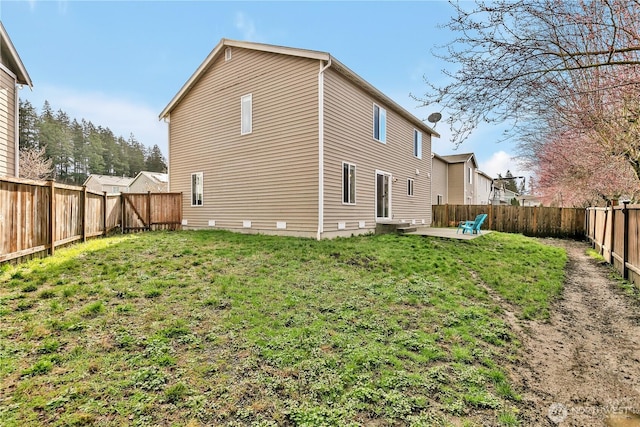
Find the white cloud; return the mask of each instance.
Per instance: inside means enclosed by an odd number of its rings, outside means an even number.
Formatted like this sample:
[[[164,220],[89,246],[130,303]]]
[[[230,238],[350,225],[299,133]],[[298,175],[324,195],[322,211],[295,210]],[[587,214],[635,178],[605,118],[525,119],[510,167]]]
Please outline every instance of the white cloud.
[[[531,175],[531,172],[525,169],[518,158],[504,151],[498,151],[493,153],[488,160],[479,162],[479,169],[492,177],[496,177],[500,174],[504,176],[508,169],[513,176],[524,176],[528,179]]]
[[[159,111],[155,111],[152,107],[128,99],[110,95],[100,92],[83,92],[73,89],[42,85],[38,85],[33,92],[25,89],[21,91],[20,97],[29,101],[40,113],[45,100],[49,101],[51,108],[55,111],[61,110],[68,114],[71,119],[91,121],[94,125],[109,128],[116,135],[128,139],[131,133],[140,143],[151,148],[155,143],[160,147],[164,155],[168,156],[167,145],[167,124],[158,120]]]
[[[242,33],[242,36],[245,40],[254,42],[259,40],[260,38],[257,33],[254,21],[243,12],[237,12],[235,19],[235,25],[236,29]]]

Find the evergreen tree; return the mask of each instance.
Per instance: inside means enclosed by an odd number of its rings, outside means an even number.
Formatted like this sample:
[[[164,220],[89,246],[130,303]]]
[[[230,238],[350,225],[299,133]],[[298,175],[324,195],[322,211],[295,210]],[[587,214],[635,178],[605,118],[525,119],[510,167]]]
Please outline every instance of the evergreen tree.
[[[145,162],[145,167],[147,171],[156,172],[167,173],[167,167],[165,159],[160,149],[156,143],[151,150]]]
[[[40,119],[35,108],[28,100],[23,101],[20,98],[19,103],[19,146],[21,150],[26,149],[28,150],[36,148],[40,148],[38,131]]]
[[[127,143],[127,149],[128,153],[127,156],[129,163],[129,176],[132,177],[136,176],[139,172],[145,170],[145,147],[136,140],[133,134],[131,134]]]
[[[150,149],[141,144],[131,133],[128,139],[116,137],[108,127],[98,126],[86,120],[71,119],[68,114],[61,110],[54,112],[49,102],[45,101],[40,116],[30,102],[19,100],[20,111],[19,136],[21,150],[44,149],[43,161],[51,160],[51,176],[58,181],[81,184],[89,174],[100,174],[132,177],[142,170],[166,172],[166,161],[157,145]]]
[[[518,187],[514,178],[510,170],[507,170],[505,177],[504,184],[505,182],[505,189],[518,193]]]

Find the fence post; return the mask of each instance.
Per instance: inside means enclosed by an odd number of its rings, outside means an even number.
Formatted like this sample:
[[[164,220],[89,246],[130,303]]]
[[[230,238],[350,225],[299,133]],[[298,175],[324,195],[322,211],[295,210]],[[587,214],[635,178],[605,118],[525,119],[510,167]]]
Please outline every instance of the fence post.
[[[148,191],[147,196],[148,200],[147,205],[147,213],[148,223],[147,230],[150,231],[151,231],[151,211],[152,213],[151,206],[151,193],[152,192]]]
[[[450,222],[451,222],[449,218],[449,205],[447,202],[445,205],[445,221],[446,221],[444,226],[447,227],[449,227]]]
[[[609,255],[607,262],[611,265],[615,264],[614,263],[615,241],[615,225],[616,213],[614,208],[612,204],[611,209],[611,232],[610,230],[611,239]],[[606,230],[606,218],[607,220],[606,212],[608,212],[609,207],[605,207],[605,224],[604,226]],[[602,244],[603,246],[606,238],[606,233],[603,232],[603,240]],[[595,235],[595,224],[594,226],[594,237]],[[604,253],[604,250],[600,251]]]
[[[623,200],[623,232],[624,230],[623,237],[623,278],[628,280],[628,270],[627,266],[628,256],[628,235],[629,231],[628,216],[628,208],[629,200]]]
[[[103,235],[107,237],[107,202],[108,200],[106,191],[103,191]]]
[[[87,238],[86,239],[87,213],[88,209],[87,208],[87,189],[86,185],[83,185],[83,188],[81,193],[82,213],[82,242],[86,242]]]
[[[125,222],[126,216],[125,211],[126,201],[125,194],[121,192],[120,195],[120,214],[121,218],[120,221],[121,231],[123,235],[127,229]]]
[[[49,211],[49,226],[50,240],[49,238],[50,249],[49,254],[53,257],[55,250],[55,225],[56,221],[55,206],[55,179],[49,179],[50,196]]]

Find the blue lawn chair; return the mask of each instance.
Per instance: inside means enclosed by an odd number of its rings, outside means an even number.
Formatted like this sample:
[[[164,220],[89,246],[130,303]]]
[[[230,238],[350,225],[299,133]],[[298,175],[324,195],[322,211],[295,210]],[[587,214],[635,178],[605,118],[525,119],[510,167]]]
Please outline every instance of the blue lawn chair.
[[[471,234],[481,234],[480,228],[482,224],[488,215],[486,214],[480,214],[476,216],[475,221],[461,221],[456,232],[457,233],[462,229],[463,234],[468,231]]]

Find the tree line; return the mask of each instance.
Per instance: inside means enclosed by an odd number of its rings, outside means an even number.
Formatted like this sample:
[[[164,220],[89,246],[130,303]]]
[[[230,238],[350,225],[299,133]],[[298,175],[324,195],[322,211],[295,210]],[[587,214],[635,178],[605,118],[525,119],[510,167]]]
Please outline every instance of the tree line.
[[[110,129],[83,119],[79,120],[70,118],[68,114],[62,110],[54,111],[48,101],[45,101],[41,113],[27,100],[19,100],[19,142],[21,157],[25,162],[21,164],[21,176],[42,179],[52,178],[57,181],[72,184],[82,184],[90,174],[94,174],[135,177],[140,171],[167,172],[166,160],[157,144],[150,149],[141,143],[131,133],[128,139],[115,135]]]

